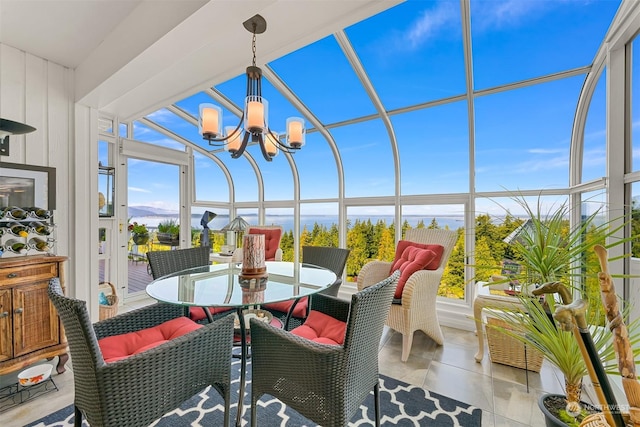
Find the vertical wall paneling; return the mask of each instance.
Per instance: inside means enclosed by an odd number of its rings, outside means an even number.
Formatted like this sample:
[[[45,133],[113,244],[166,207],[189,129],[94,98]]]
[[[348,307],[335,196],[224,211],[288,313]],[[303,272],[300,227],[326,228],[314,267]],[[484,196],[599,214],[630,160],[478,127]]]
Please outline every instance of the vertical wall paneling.
[[[98,232],[98,176],[98,143],[97,111],[88,107],[75,104],[75,127],[74,160],[73,167],[75,174],[74,196],[76,200],[82,200],[82,203],[75,203],[75,209],[72,214],[75,220],[74,225],[70,230],[74,244],[70,245],[75,248],[74,255],[77,266],[73,280],[76,284],[75,297],[87,301],[91,316],[94,321],[98,321]]]
[[[25,58],[25,123],[36,128],[36,131],[25,135],[25,154],[29,164],[43,166],[47,166],[49,162],[47,146],[47,128],[46,124],[47,106],[47,62],[40,58],[26,53]]]
[[[11,136],[11,155],[1,157],[0,161],[47,166],[56,168],[56,209],[54,218],[56,225],[56,242],[53,250],[58,254],[70,257],[66,267],[68,288],[72,293],[76,285],[73,279],[78,265],[88,265],[78,263],[70,252],[70,233],[73,229],[75,200],[73,190],[75,186],[73,169],[70,165],[74,148],[73,134],[74,112],[74,98],[73,94],[74,72],[67,68],[0,43],[0,117],[28,124],[36,128],[35,132],[25,135]],[[87,179],[81,176],[80,181]]]
[[[3,87],[2,97],[0,100],[0,112],[3,118],[20,122],[24,122],[25,118],[25,53],[12,47],[4,45],[0,45],[2,52],[2,61],[0,64],[0,83]],[[18,163],[25,163],[24,143],[25,139],[24,135],[10,137],[10,157],[3,156],[2,161]]]

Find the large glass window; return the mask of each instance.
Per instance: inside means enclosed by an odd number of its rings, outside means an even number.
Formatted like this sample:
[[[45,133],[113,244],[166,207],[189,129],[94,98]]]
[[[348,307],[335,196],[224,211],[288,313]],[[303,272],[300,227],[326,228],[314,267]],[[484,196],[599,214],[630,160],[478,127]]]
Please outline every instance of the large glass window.
[[[463,94],[466,90],[462,41],[462,34],[459,2],[437,0],[439,1],[406,1],[386,11],[347,28],[346,32],[359,56],[376,91],[388,111],[412,105]]]
[[[635,38],[631,45],[632,45],[631,85],[631,125],[632,155],[632,171],[636,171],[640,170],[640,45]]]
[[[592,99],[589,105],[587,119],[585,124],[584,139],[584,150],[582,154],[582,182],[587,182],[591,180],[602,178],[606,175],[606,68],[599,79]]]
[[[345,193],[347,197],[381,196],[395,194],[395,175],[391,145],[388,134],[381,120],[373,120],[365,122],[340,127],[332,130],[342,157],[345,172]]]
[[[571,69],[590,65],[593,60],[594,54],[604,38],[609,25],[619,5],[619,1],[596,1],[592,2],[521,0],[516,2],[471,0],[471,25],[473,45],[473,65],[475,89],[483,89]],[[574,103],[577,98],[572,96]]]
[[[401,193],[405,195],[468,192],[469,186],[469,140],[467,102],[457,102],[392,116],[392,121],[396,134],[400,154],[401,174]]]
[[[168,148],[182,151],[186,150],[184,144],[180,143],[169,137],[137,121],[133,123],[133,139],[144,142],[149,143]]]
[[[563,188],[568,186],[569,168],[569,150],[576,103],[584,80],[584,76],[578,76],[480,97],[476,99],[476,191],[489,191]]]
[[[375,109],[350,65],[333,36],[329,36],[312,44],[274,61],[269,64],[294,92],[298,98],[310,108],[322,123],[329,124],[353,118],[354,114],[359,117],[375,113]],[[347,107],[349,108],[337,108],[338,106]]]
[[[211,159],[199,153],[195,152],[194,154],[195,200],[198,201],[216,201],[229,202],[229,187],[227,178],[218,164]]]

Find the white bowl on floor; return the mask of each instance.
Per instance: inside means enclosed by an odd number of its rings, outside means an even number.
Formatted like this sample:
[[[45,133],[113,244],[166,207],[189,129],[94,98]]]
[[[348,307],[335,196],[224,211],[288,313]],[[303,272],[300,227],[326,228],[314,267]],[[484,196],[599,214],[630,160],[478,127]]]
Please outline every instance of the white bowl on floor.
[[[38,384],[48,379],[50,376],[53,366],[49,364],[44,364],[31,367],[22,371],[18,375],[18,380],[20,385],[25,386],[30,386]]]

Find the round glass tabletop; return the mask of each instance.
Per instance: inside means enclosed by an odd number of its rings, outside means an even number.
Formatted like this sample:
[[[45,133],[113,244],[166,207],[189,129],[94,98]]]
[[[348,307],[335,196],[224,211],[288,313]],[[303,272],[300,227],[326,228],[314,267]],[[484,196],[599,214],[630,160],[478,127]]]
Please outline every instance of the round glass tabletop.
[[[216,264],[184,270],[155,280],[146,287],[147,295],[159,301],[190,306],[223,307],[237,307],[278,302],[313,294],[318,292],[335,282],[337,278],[335,273],[325,268],[309,264],[286,262],[266,262],[268,277],[264,280],[240,280],[241,264]]]

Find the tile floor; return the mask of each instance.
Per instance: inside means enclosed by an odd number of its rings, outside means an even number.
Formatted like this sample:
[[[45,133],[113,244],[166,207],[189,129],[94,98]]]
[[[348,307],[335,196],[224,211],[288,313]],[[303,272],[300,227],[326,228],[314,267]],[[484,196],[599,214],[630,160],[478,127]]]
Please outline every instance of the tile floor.
[[[411,354],[406,364],[400,361],[402,337],[398,333],[385,329],[380,349],[380,372],[384,374],[479,407],[483,410],[482,427],[518,426],[544,426],[544,420],[537,406],[537,399],[542,392],[562,393],[560,376],[545,360],[540,374],[529,372],[529,392],[527,392],[525,370],[492,363],[486,354],[481,364],[474,361],[474,356],[477,350],[477,339],[473,332],[444,327],[445,344],[439,347],[421,333],[416,333]],[[72,370],[68,369],[66,373],[53,376],[59,390],[0,413],[0,425],[6,427],[20,427],[73,402],[73,385]],[[15,381],[15,375],[0,376],[0,386]]]

